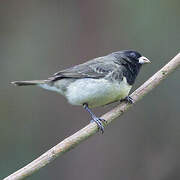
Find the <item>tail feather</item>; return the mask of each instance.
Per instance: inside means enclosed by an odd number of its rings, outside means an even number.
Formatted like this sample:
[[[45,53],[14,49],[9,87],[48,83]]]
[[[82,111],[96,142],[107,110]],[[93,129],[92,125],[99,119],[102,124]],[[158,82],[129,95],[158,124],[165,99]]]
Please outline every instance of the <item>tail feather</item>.
[[[29,81],[15,81],[10,83],[18,86],[23,86],[34,85],[38,85],[43,84],[47,81],[45,80],[33,80]]]

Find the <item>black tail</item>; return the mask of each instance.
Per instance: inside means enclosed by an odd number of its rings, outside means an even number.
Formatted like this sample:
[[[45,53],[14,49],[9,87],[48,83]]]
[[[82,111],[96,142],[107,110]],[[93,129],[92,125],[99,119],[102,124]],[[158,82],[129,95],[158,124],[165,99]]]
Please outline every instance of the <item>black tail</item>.
[[[34,80],[30,81],[15,81],[10,83],[18,86],[22,86],[35,85],[44,84],[45,82],[45,80]]]

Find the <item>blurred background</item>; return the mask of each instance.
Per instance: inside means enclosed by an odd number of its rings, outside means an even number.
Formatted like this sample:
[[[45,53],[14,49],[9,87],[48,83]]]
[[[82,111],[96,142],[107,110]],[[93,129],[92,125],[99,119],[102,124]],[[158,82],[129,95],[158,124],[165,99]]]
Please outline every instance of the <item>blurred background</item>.
[[[150,59],[153,63],[142,68],[133,90],[139,86],[180,51],[180,1],[158,0],[141,0],[137,1],[125,0],[91,0],[86,1],[80,0],[31,0],[27,1],[21,0],[8,0],[0,2],[0,75],[1,79],[0,94],[0,180],[30,162],[65,138],[88,124],[89,120],[89,115],[83,108],[69,105],[63,96],[35,87],[28,87],[20,88],[10,85],[10,81],[20,80],[45,79],[54,73],[60,70],[96,57],[105,55],[112,52],[127,49],[137,50]],[[125,114],[110,125],[103,135],[98,133],[77,147],[56,160],[27,179],[33,180],[66,179],[107,180],[112,179],[135,180],[168,180],[180,178],[180,115],[179,107],[180,95],[180,71],[177,70]],[[117,105],[113,104],[108,106],[94,109],[95,114],[100,115]]]

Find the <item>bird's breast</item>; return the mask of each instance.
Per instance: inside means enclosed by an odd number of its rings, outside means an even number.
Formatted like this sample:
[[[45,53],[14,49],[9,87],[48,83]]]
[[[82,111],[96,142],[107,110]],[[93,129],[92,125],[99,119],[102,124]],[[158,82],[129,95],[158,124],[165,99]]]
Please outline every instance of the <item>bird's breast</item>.
[[[93,79],[89,78],[79,79],[71,83],[67,88],[66,93],[65,91],[65,96],[71,104],[76,105],[83,105],[81,104],[86,103],[91,107],[95,107],[102,106],[109,103],[125,98],[129,93],[130,90],[132,86],[130,86],[127,82],[126,78],[124,77],[122,81],[120,83],[115,81],[110,81],[106,79]]]

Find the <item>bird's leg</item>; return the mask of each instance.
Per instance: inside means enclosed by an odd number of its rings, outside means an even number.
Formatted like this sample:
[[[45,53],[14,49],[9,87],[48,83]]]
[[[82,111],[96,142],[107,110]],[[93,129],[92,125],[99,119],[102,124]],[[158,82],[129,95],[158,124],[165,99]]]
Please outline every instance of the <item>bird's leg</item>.
[[[120,100],[120,102],[124,102],[124,101],[129,103],[132,104],[134,103],[134,101],[132,97],[128,96],[127,95],[124,99]]]
[[[98,124],[98,128],[103,134],[104,132],[104,127],[102,123],[102,121],[106,122],[106,120],[99,118],[90,110],[87,103],[84,103],[83,105],[84,109],[88,111],[90,114],[92,118],[91,122],[92,120],[92,122],[96,122],[97,126]]]

